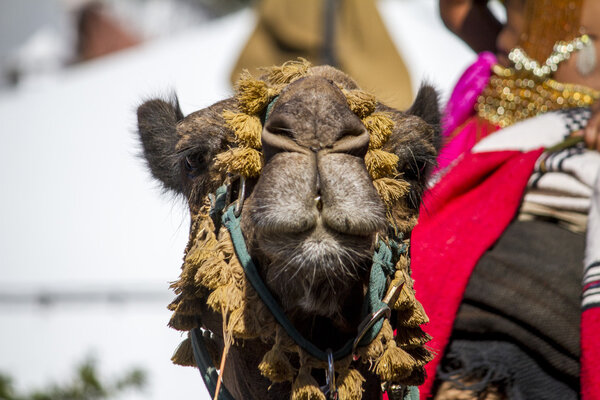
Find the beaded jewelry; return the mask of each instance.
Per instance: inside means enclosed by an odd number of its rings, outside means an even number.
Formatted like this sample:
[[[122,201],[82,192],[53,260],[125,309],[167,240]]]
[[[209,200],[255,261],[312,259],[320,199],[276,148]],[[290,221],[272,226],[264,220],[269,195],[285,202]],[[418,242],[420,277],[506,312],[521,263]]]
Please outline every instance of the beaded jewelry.
[[[475,107],[479,116],[501,127],[505,127],[519,121],[545,112],[567,108],[582,107],[590,107],[600,96],[600,92],[584,86],[578,85],[561,83],[552,79],[541,79],[533,74],[528,70],[518,70],[495,65],[488,85],[479,96]]]
[[[549,77],[552,73],[557,71],[559,63],[569,59],[572,53],[576,51],[581,50],[588,46],[592,46],[592,42],[588,35],[585,34],[576,38],[569,42],[559,41],[554,45],[552,53],[541,67],[535,59],[528,57],[524,50],[518,47],[514,48],[508,55],[509,60],[513,62],[516,70],[525,70],[533,73],[536,77],[541,78]]]

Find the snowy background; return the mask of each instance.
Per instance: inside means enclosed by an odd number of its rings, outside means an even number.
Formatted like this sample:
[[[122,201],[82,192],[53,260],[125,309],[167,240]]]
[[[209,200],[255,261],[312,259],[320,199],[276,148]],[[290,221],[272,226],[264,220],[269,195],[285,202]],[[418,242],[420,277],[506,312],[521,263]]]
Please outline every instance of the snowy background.
[[[109,377],[135,365],[148,370],[149,385],[144,393],[125,393],[122,399],[204,398],[205,389],[196,369],[173,366],[169,358],[180,340],[180,334],[166,326],[169,316],[166,306],[172,297],[167,284],[177,278],[188,231],[188,216],[184,203],[162,193],[144,169],[135,135],[135,109],[144,98],[177,92],[185,115],[230,95],[229,74],[256,21],[251,9],[243,9],[219,18],[198,19],[167,35],[161,35],[138,46],[91,61],[23,76],[18,85],[0,87],[0,371],[14,376],[16,387],[25,390],[70,376],[74,365],[90,353],[98,358],[102,374]],[[474,54],[447,32],[439,18],[435,0],[381,0],[377,6],[410,71],[415,90],[423,78],[436,85],[445,99],[461,71],[474,59]],[[4,23],[19,0],[0,1],[0,39],[16,29]],[[54,42],[43,39],[31,40],[30,46],[42,50]],[[0,50],[7,53],[10,46],[4,43]]]

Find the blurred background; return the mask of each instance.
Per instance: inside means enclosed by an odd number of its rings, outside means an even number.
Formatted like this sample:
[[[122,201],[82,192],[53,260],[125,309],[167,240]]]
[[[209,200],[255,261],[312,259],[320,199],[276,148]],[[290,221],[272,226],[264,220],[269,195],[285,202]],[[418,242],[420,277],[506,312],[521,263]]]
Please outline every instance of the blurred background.
[[[0,0],[0,371],[0,399],[66,398],[69,390],[85,398],[156,399],[208,397],[196,369],[173,366],[169,360],[182,335],[168,328],[169,283],[177,278],[188,233],[188,215],[184,201],[162,192],[146,171],[136,138],[136,107],[145,99],[177,93],[185,115],[232,94],[231,79],[237,69],[273,59],[273,46],[265,44],[281,31],[271,27],[274,17],[287,26],[315,25],[320,52],[304,56],[358,70],[355,77],[365,89],[374,89],[365,77],[385,74],[408,85],[403,95],[410,100],[423,79],[438,86],[443,104],[453,84],[475,55],[445,29],[439,17],[436,0],[381,0],[373,2],[379,15],[375,19],[397,53],[396,61],[380,61],[379,65],[368,64],[377,42],[353,30],[352,12],[344,22],[346,31],[354,31],[353,38],[331,27],[331,4],[359,3],[326,0],[318,15],[307,19],[296,7],[286,8],[276,0],[259,3],[247,0]],[[252,37],[269,49],[253,52]],[[386,95],[391,104],[403,102],[402,96]],[[355,42],[338,45],[335,34]],[[266,55],[246,61],[248,54]],[[35,397],[35,392],[46,393],[46,397]],[[302,55],[302,47],[292,53]],[[390,68],[399,65],[397,74]]]

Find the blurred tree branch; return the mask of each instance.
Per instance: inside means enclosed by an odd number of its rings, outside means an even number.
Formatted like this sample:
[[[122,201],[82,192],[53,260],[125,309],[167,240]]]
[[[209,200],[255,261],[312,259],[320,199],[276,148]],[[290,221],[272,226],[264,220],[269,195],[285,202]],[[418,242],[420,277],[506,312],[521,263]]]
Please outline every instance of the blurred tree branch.
[[[118,394],[127,390],[143,390],[147,382],[146,372],[138,368],[134,368],[125,372],[119,377],[108,380],[102,380],[99,376],[96,359],[92,357],[87,357],[84,361],[77,366],[75,375],[70,382],[62,383],[53,383],[42,389],[35,390],[27,394],[17,393],[13,384],[13,379],[9,376],[4,374],[0,374],[0,400],[97,400],[114,398]]]

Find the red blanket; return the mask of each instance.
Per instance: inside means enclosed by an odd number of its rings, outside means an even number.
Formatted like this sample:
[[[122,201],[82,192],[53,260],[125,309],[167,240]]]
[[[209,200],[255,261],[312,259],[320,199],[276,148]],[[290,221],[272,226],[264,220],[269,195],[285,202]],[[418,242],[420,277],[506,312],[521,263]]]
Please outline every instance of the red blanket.
[[[468,154],[432,189],[425,196],[421,210],[419,223],[413,231],[411,240],[412,274],[415,281],[416,296],[423,305],[431,321],[425,330],[434,338],[429,344],[438,354],[426,367],[428,377],[424,385],[420,387],[420,398],[425,399],[430,395],[435,373],[449,339],[455,317],[471,273],[480,257],[499,237],[516,214],[523,194],[535,163],[543,150],[539,149],[525,153],[514,151],[508,151]]]

